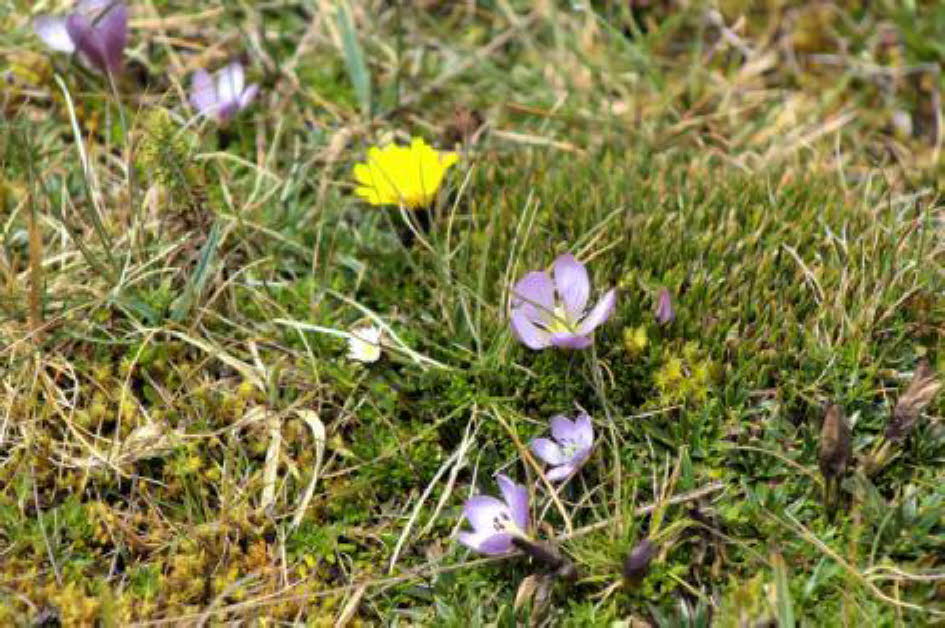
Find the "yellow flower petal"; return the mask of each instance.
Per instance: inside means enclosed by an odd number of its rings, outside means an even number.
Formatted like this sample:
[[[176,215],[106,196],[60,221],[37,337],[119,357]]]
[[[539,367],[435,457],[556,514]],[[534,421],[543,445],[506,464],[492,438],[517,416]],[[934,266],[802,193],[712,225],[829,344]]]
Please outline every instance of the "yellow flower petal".
[[[359,163],[354,166],[353,175],[357,182],[363,185],[368,186],[372,185],[372,175],[370,167],[366,164]]]
[[[355,193],[374,205],[401,205],[408,208],[419,208],[429,205],[435,198],[447,170],[458,162],[460,156],[454,152],[440,153],[427,144],[422,138],[413,138],[409,146],[389,145],[382,148],[373,147],[368,150],[367,162],[355,165],[352,175],[360,186]]]

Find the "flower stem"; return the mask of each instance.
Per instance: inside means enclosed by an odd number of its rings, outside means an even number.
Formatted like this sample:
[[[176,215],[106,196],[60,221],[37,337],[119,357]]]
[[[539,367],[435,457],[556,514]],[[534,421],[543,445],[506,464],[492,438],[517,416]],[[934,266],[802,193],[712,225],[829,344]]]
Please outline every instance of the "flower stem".
[[[516,536],[512,541],[515,546],[523,552],[552,570],[558,576],[567,580],[573,580],[577,578],[578,573],[576,568],[572,562],[561,554],[558,550],[549,544]]]

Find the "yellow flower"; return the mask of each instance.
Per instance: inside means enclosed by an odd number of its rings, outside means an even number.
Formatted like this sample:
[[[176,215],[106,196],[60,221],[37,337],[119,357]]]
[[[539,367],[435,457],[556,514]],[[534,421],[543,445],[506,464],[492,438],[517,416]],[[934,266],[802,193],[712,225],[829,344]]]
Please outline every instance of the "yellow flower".
[[[382,148],[373,147],[368,150],[367,162],[355,165],[353,173],[358,184],[355,193],[373,205],[399,205],[413,209],[424,207],[432,202],[440,186],[447,169],[459,161],[458,153],[436,151],[421,138],[414,138],[409,147],[390,144]]]

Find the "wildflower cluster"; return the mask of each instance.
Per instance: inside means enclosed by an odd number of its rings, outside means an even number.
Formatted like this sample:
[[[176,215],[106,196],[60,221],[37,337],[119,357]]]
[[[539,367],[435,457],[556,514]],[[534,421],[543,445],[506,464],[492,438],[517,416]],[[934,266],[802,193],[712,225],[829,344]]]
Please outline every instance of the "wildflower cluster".
[[[34,31],[51,49],[69,54],[78,53],[81,60],[90,67],[109,74],[118,74],[122,71],[124,50],[128,36],[128,10],[125,3],[111,0],[81,0],[76,6],[73,12],[64,16],[41,16],[34,21]]]
[[[124,65],[124,53],[128,40],[128,8],[125,2],[113,0],[80,0],[76,5],[74,11],[66,15],[46,15],[37,17],[33,23],[33,29],[43,42],[54,51],[77,55],[81,62],[91,69],[104,73],[113,78],[122,73]],[[206,70],[200,69],[193,75],[190,102],[199,115],[215,119],[221,124],[228,122],[237,112],[249,106],[259,91],[258,85],[245,86],[244,69],[241,63],[234,61],[218,72],[215,81]]]
[[[510,288],[507,309],[510,332],[522,345],[533,351],[555,348],[565,350],[585,350],[593,345],[595,331],[613,316],[617,302],[617,289],[602,290],[592,301],[592,285],[587,267],[570,252],[556,257],[549,268],[528,271]],[[353,165],[354,196],[373,206],[391,206],[421,212],[434,205],[450,169],[460,161],[459,153],[438,150],[416,136],[405,146],[394,143],[368,148],[364,162]],[[81,0],[70,15],[37,17],[33,25],[35,33],[53,50],[76,56],[84,66],[106,75],[112,83],[123,72],[125,49],[128,42],[128,8],[125,2],[109,0]],[[500,555],[519,550],[559,569],[567,565],[554,550],[532,538],[529,488],[500,473],[495,477],[502,498],[477,494],[466,501],[462,510],[472,529],[459,533],[458,542],[483,554]],[[595,434],[592,417],[582,410],[575,417],[555,416],[549,422],[549,435],[531,440],[530,451],[547,466],[543,483],[566,481],[576,476],[594,454]],[[203,68],[193,73],[188,101],[198,117],[224,126],[256,99],[260,91],[260,84],[247,84],[244,66],[238,61],[232,61],[214,74]],[[360,325],[347,332],[317,328],[348,340],[347,358],[367,365],[380,361],[384,348],[392,348],[398,338],[386,325]],[[676,318],[669,291],[660,291],[655,316],[660,325],[668,325]],[[149,164],[161,161],[152,151],[144,151],[140,163]],[[677,384],[676,368],[663,375],[666,387]],[[152,127],[161,130],[164,118],[155,115]],[[182,472],[197,472],[188,466]]]

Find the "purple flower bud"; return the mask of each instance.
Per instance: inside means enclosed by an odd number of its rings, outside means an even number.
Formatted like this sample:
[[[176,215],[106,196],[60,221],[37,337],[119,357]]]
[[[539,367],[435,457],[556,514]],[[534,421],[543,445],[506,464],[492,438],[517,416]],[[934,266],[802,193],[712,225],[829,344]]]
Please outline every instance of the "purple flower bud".
[[[77,4],[74,12],[65,16],[40,16],[34,20],[34,31],[53,50],[69,53],[78,52],[81,60],[88,66],[113,75],[120,73],[123,65],[123,55],[128,36],[128,9],[124,2],[112,0],[82,0]]]
[[[616,290],[612,289],[604,294],[592,308],[587,308],[591,287],[586,267],[570,254],[563,254],[555,260],[551,274],[544,271],[531,271],[514,285],[511,307],[511,325],[515,337],[531,349],[538,350],[553,346],[568,349],[584,349],[592,344],[592,333],[600,325],[607,321],[614,311],[616,303]]]
[[[648,573],[649,566],[656,553],[656,546],[648,539],[644,539],[635,546],[630,553],[624,563],[623,570],[623,574],[628,584],[634,585],[639,583]]]
[[[675,313],[672,304],[671,294],[667,288],[661,288],[658,295],[655,315],[657,322],[661,325],[666,325],[674,321],[675,317]]]

